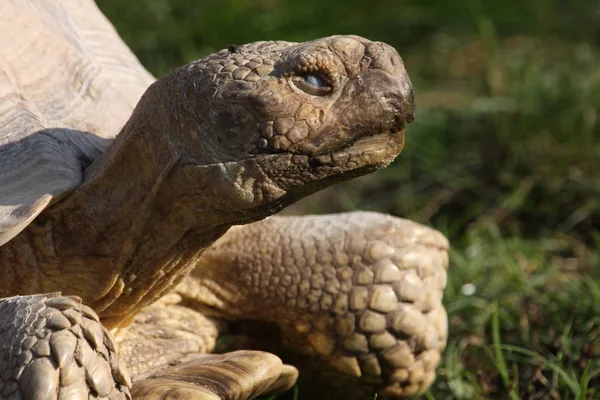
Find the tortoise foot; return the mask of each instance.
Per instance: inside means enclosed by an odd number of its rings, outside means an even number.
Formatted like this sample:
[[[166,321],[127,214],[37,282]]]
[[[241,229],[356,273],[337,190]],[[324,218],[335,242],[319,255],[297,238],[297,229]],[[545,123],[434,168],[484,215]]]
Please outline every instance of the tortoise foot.
[[[196,354],[185,357],[178,364],[164,369],[138,382],[134,382],[132,393],[133,398],[141,400],[167,399],[206,400],[239,400],[252,399],[261,395],[274,393],[286,390],[293,386],[298,376],[297,370],[289,366],[284,366],[278,357],[269,353],[258,351],[238,351],[221,355],[215,354]]]

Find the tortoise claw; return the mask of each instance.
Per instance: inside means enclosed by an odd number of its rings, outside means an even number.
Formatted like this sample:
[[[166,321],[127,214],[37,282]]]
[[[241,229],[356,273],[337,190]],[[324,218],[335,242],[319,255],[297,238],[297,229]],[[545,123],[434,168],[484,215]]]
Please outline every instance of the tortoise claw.
[[[239,400],[252,399],[266,393],[278,392],[294,385],[297,373],[284,366],[278,357],[269,353],[258,351],[237,351],[221,355],[213,354],[194,354],[183,359],[179,364],[167,368],[141,381],[134,383],[132,391],[133,398],[141,400],[169,399],[204,400]]]
[[[277,395],[288,391],[293,388],[297,381],[299,376],[299,372],[297,368],[293,366],[285,363],[282,367],[282,371],[280,375],[277,379],[268,389],[264,394],[271,395]]]

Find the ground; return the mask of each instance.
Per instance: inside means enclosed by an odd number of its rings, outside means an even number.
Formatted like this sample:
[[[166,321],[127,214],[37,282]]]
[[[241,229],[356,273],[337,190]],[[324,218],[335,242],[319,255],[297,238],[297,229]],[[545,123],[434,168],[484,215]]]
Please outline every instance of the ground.
[[[141,0],[137,2],[98,0],[99,4],[140,59],[157,77],[173,67],[228,45],[275,38],[301,41],[337,33],[353,33],[392,44],[401,52],[414,83],[417,100],[417,120],[409,127],[405,151],[391,167],[377,174],[344,184],[303,201],[298,207],[306,212],[321,213],[359,209],[386,212],[429,224],[447,234],[452,245],[448,287],[445,296],[450,322],[450,341],[439,370],[439,377],[424,399],[590,399],[600,397],[600,103],[600,5],[596,0],[558,1],[477,0],[450,2],[439,0],[324,1],[314,0],[204,0]],[[296,397],[303,399],[301,386]]]

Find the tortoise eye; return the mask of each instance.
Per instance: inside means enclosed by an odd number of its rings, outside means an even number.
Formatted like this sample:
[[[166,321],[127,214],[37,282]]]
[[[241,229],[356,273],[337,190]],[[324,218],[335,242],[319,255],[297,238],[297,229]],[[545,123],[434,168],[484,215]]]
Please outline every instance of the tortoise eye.
[[[307,73],[302,75],[296,76],[291,81],[300,89],[308,94],[315,96],[325,96],[331,92],[332,88],[329,82],[324,78],[320,75],[315,73]]]

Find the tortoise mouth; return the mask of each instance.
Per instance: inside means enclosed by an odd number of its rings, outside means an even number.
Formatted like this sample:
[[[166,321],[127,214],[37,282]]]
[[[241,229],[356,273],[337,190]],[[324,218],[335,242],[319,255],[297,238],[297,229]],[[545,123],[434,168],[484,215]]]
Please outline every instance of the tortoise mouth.
[[[355,168],[366,165],[379,163],[392,160],[402,151],[405,141],[405,132],[403,128],[395,131],[381,133],[362,137],[340,149],[324,154],[316,155],[308,158],[309,163],[313,166],[329,166]]]
[[[372,150],[378,150],[382,147],[389,147],[395,152],[394,157],[400,153],[404,145],[405,125],[413,120],[410,115],[404,116],[397,113],[392,120],[377,129],[359,129],[352,133],[334,130],[327,133],[323,133],[317,137],[308,138],[285,148],[276,148],[269,146],[265,148],[256,148],[249,152],[252,157],[267,155],[288,154],[308,158],[313,163],[326,162],[328,157],[341,158],[346,154],[355,156],[363,152],[367,153]]]

